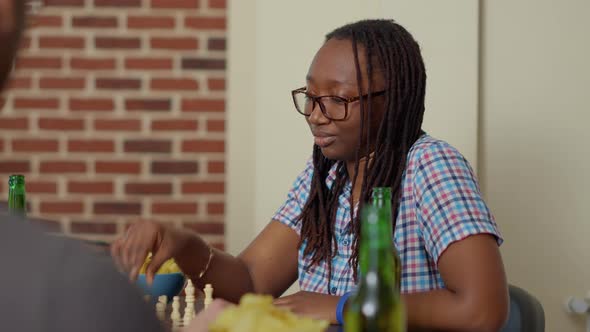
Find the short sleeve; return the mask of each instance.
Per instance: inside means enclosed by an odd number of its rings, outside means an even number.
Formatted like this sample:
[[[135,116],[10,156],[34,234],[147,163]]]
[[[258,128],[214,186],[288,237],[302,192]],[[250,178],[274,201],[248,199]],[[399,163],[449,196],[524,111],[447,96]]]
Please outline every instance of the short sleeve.
[[[272,219],[278,221],[296,231],[298,235],[300,235],[301,229],[301,222],[299,218],[308,199],[313,175],[313,160],[310,158],[307,162],[305,168],[298,176],[294,182],[292,187],[289,191],[286,200],[273,216]]]
[[[499,246],[503,241],[493,217],[482,197],[473,171],[466,159],[454,148],[445,143],[439,142],[429,145],[417,155],[418,159],[413,183],[418,220],[420,224],[420,228],[427,250],[436,263],[441,254],[453,243],[475,234],[492,234],[496,239]]]

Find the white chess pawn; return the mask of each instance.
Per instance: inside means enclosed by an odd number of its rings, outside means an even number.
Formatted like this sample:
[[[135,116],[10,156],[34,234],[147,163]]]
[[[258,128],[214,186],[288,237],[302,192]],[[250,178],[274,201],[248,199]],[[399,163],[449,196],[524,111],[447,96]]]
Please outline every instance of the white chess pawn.
[[[174,296],[173,299],[171,316],[172,324],[173,329],[178,329],[182,324],[181,316],[180,311],[180,299],[178,296]]]
[[[204,302],[204,310],[205,308],[206,310],[213,300],[213,289],[211,285],[212,284],[206,284],[204,290],[205,297]]]
[[[159,320],[163,322],[165,319],[166,303],[163,303],[159,301],[156,304],[156,315]]]

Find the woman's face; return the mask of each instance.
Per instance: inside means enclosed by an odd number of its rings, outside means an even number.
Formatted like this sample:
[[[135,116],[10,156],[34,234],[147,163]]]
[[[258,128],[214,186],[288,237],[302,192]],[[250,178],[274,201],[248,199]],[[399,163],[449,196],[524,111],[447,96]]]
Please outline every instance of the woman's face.
[[[307,79],[307,92],[315,96],[331,95],[346,98],[357,97],[359,93],[353,49],[351,40],[343,40],[331,39],[326,42],[316,54],[309,69]],[[348,103],[348,111],[347,116],[344,120],[334,121],[325,117],[317,104],[307,120],[314,138],[314,143],[320,147],[322,152],[325,157],[332,160],[355,161],[361,126],[360,101]],[[371,121],[371,131],[375,135],[383,112],[384,96],[373,97],[373,103]],[[368,90],[366,67],[366,60],[364,54],[364,48],[359,45],[358,50],[359,62],[363,77],[362,94],[366,94]],[[374,75],[372,92],[383,90],[384,83],[381,75]],[[328,101],[323,103],[328,113],[332,113],[330,108],[345,107]],[[363,138],[363,147],[367,139]]]

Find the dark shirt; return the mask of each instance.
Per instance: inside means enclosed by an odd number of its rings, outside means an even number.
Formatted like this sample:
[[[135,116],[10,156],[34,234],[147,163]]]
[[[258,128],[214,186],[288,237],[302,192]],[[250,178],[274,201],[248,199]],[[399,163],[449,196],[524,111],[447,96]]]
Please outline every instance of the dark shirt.
[[[92,332],[97,331],[126,331],[161,332],[162,328],[155,316],[155,309],[144,302],[139,291],[121,274],[115,268],[107,255],[100,256],[76,241],[47,235],[25,220],[5,216],[0,216],[0,331]]]

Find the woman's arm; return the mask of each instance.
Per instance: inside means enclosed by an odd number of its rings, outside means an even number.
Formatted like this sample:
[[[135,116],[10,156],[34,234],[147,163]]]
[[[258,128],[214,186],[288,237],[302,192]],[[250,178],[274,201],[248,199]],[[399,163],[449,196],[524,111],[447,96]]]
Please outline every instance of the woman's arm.
[[[428,330],[432,329],[446,331],[499,331],[503,326],[507,318],[509,308],[508,289],[503,265],[496,240],[493,236],[484,234],[471,236],[450,245],[441,255],[438,262],[438,268],[446,286],[446,289],[403,295],[406,306],[408,330],[413,331]]]
[[[201,287],[210,282],[215,290],[215,296],[237,303],[243,294],[250,292],[269,294],[276,297],[281,295],[291,284],[297,280],[298,252],[299,237],[294,230],[276,221],[271,221],[263,230],[239,256],[236,257],[215,249],[208,270],[200,280],[195,280],[197,287]],[[202,270],[208,261],[209,253],[203,241],[199,238],[195,238],[187,249],[183,250],[183,254],[175,257],[184,272],[192,276],[197,276]]]
[[[480,332],[497,331],[504,325],[508,311],[508,296],[507,285],[502,262],[495,237],[481,233],[451,244],[440,257],[438,267],[447,289],[402,295],[406,308],[408,331],[434,330],[447,331],[475,331]],[[299,292],[293,295],[277,299],[275,304],[289,309],[299,314],[336,323],[335,311],[340,297],[308,292]]]

